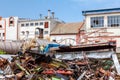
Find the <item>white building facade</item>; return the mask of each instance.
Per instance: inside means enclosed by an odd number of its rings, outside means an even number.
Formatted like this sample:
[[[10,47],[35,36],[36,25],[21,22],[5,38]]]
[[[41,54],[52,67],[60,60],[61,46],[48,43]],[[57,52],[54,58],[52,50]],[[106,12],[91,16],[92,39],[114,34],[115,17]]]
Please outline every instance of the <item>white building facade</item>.
[[[94,10],[82,11],[82,12],[85,17],[85,31],[88,33],[94,33],[88,36],[91,37],[92,40],[92,36],[93,37],[99,40],[100,41],[105,40],[109,41],[110,40],[115,40],[117,43],[117,47],[120,47],[120,8],[114,8],[110,9],[104,9]]]
[[[0,17],[0,39],[3,40],[17,40],[18,36],[18,33],[17,35],[18,31],[18,17],[12,17],[4,18]]]
[[[76,35],[74,34],[70,35],[70,34],[63,35],[65,34],[62,35],[60,34],[58,35],[51,35],[51,40],[53,41],[54,40],[58,43],[65,45],[76,45],[77,44],[76,41]]]
[[[19,38],[17,39],[21,40],[27,38],[41,38],[50,40],[50,34],[51,30],[55,27],[57,23],[58,23],[60,22],[54,19],[39,19],[37,20],[31,20],[21,21],[18,23],[19,29]]]
[[[54,13],[53,11],[51,16],[50,11],[49,9],[48,12],[48,16],[46,16],[46,17],[42,19],[43,18],[39,19],[27,19],[23,18],[13,17],[4,18],[0,17],[0,40],[22,40],[30,38],[39,38],[46,39],[50,40],[50,33],[55,26],[59,23],[61,23],[63,22],[55,18],[54,17]]]

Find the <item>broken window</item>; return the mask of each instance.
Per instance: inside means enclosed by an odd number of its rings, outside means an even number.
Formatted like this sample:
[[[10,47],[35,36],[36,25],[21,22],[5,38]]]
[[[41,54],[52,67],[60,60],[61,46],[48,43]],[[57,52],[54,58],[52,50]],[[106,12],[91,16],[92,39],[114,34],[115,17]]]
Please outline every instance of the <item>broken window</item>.
[[[99,21],[98,20],[94,20],[95,25],[96,24],[99,24]]]
[[[104,27],[104,17],[91,17],[91,28],[96,27]]]

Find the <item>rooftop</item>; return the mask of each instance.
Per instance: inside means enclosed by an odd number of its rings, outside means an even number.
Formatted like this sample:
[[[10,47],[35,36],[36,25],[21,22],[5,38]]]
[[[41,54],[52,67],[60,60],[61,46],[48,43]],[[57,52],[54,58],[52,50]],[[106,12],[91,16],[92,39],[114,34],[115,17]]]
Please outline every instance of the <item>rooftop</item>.
[[[120,12],[120,8],[111,8],[109,9],[102,9],[94,10],[90,10],[82,11],[82,13],[84,16],[90,14],[98,14],[102,13],[100,14],[109,13],[113,13]]]
[[[76,22],[78,23],[61,23],[56,26],[51,32],[52,35],[57,34],[74,34],[78,33],[80,29],[83,29],[83,24],[85,23],[81,22]]]

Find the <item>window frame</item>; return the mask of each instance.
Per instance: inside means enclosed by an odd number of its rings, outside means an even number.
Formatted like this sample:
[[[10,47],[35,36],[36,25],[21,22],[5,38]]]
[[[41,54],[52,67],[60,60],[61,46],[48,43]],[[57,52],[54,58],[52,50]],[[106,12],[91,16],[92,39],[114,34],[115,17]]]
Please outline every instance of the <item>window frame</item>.
[[[41,27],[43,24],[43,22],[38,23],[40,24]]]
[[[26,24],[21,24],[21,27],[24,27],[25,25]]]
[[[38,26],[40,24],[37,22],[35,22],[35,26]]]
[[[50,32],[48,31],[44,31],[44,34],[47,34]],[[46,32],[47,32],[48,33],[46,33]]]
[[[5,33],[1,34],[4,36],[2,37],[5,37]]]
[[[9,26],[11,26],[9,27],[14,26],[14,17],[10,17],[9,20]],[[11,22],[12,20],[12,24]]]
[[[28,31],[26,31],[26,35],[29,35],[31,33]]]
[[[104,16],[100,16],[96,17],[90,17],[90,27],[93,28],[104,27]]]
[[[2,25],[0,25],[0,28],[2,28]]]
[[[25,35],[25,31],[20,32],[23,34],[21,35]]]
[[[34,23],[30,23],[30,26],[34,26]]]
[[[120,27],[120,15],[115,15],[111,16],[107,16],[107,26],[110,27]]]
[[[26,23],[25,26],[29,26],[29,23]]]

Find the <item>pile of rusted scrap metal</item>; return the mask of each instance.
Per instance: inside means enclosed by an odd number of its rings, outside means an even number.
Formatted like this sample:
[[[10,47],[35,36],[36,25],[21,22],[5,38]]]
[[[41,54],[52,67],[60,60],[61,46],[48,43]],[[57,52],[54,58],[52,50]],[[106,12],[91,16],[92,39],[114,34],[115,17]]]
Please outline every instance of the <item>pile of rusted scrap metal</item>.
[[[3,79],[3,80],[7,78],[9,80],[120,80],[120,76],[117,73],[115,68],[114,63],[111,59],[99,59],[85,58],[81,59],[67,60],[62,60],[54,58],[54,56],[51,57],[50,55],[36,55],[38,56],[28,53],[26,53],[20,56],[14,56],[11,61],[6,60],[8,59],[0,58],[0,80]]]
[[[17,80],[16,76],[12,73],[14,72],[12,71],[10,62],[6,59],[0,56],[0,80],[7,80],[5,79],[10,80],[15,80],[16,79]]]

